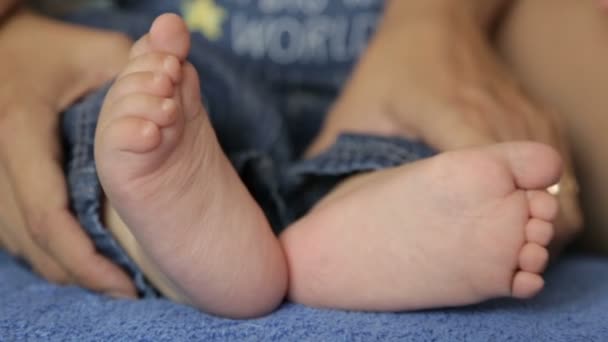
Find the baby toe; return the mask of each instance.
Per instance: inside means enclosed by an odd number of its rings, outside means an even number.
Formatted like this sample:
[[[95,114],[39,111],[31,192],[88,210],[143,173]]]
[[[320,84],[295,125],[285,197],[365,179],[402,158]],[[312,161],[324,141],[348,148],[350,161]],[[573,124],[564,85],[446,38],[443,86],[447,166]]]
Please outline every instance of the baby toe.
[[[527,242],[537,244],[544,247],[548,246],[553,239],[555,233],[553,224],[549,222],[539,219],[533,218],[529,220],[529,221],[526,227],[526,238]]]
[[[516,273],[513,280],[512,289],[512,296],[516,298],[522,299],[526,299],[531,298],[538,294],[544,286],[544,280],[540,275],[533,273],[522,271]]]
[[[150,95],[143,93],[136,93],[119,98],[113,103],[104,108],[106,115],[106,121],[110,121],[115,118],[132,116],[151,121],[161,127],[166,127],[171,125],[177,121],[177,105],[174,99]]]
[[[520,252],[519,259],[519,265],[520,269],[527,272],[540,274],[544,271],[547,265],[549,258],[549,254],[546,248],[533,243],[529,243],[524,245]]]
[[[160,143],[161,137],[159,128],[151,121],[135,117],[121,117],[110,122],[101,132],[98,146],[98,151],[108,151],[111,153],[116,150],[126,152],[141,153],[145,153],[156,148]]]
[[[129,74],[148,71],[166,74],[174,83],[178,83],[181,79],[182,73],[182,68],[180,60],[176,57],[170,54],[159,52],[152,52],[135,57],[129,62],[119,77],[119,79]]]
[[[171,80],[166,74],[152,71],[142,71],[128,74],[117,80],[110,89],[106,97],[108,103],[114,102],[116,100],[135,93],[143,93],[160,97],[172,97],[175,91],[174,86]]]
[[[540,191],[537,190],[533,191],[527,191],[527,194],[529,203],[530,213],[532,217],[547,221],[553,221],[557,216],[559,209],[558,202],[556,198],[545,191]]]

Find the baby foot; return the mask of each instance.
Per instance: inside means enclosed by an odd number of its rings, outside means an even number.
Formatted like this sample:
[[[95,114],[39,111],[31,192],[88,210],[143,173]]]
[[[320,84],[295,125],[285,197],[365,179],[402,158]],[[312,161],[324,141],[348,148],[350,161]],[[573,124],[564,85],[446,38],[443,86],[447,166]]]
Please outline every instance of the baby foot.
[[[221,149],[201,101],[197,74],[192,65],[185,61],[190,45],[189,33],[182,20],[174,15],[163,15],[156,20],[149,33],[133,46],[130,62],[108,93],[100,115],[95,144],[95,155],[100,180],[111,205],[125,223],[141,251],[128,250],[135,260],[153,267],[152,273],[161,273],[159,289],[169,288],[174,299],[180,299],[211,313],[236,317],[256,316],[270,311],[282,301],[286,286],[286,266],[280,246],[258,205],[253,200]]]
[[[281,237],[288,260],[290,276],[289,296],[296,301],[314,306],[362,310],[383,310],[398,311],[473,304],[492,298],[507,296],[530,298],[543,288],[542,274],[549,258],[547,247],[553,235],[553,224],[558,208],[556,199],[543,190],[559,179],[561,162],[558,155],[547,146],[531,143],[510,143],[445,153],[432,158],[396,168],[366,174],[350,178],[324,199],[306,216],[287,230]]]

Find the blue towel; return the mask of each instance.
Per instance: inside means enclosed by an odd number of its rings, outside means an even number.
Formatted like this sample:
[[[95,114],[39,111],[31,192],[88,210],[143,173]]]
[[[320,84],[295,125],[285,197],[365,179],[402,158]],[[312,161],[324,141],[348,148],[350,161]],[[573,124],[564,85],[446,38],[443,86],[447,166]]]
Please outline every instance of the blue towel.
[[[582,256],[566,257],[547,274],[547,289],[536,299],[529,301],[500,300],[466,308],[391,314],[362,313],[312,309],[293,304],[286,304],[273,314],[260,319],[241,321],[216,318],[199,312],[192,308],[160,299],[136,301],[115,300],[74,287],[59,287],[46,283],[0,251],[0,341],[259,341],[465,341],[469,342],[508,341],[551,342],[608,341],[608,259]]]

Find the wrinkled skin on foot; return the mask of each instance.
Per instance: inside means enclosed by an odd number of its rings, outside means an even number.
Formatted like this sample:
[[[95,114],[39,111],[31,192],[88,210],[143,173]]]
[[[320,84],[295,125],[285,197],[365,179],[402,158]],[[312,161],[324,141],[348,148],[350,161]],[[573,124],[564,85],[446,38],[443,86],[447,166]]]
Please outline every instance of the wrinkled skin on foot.
[[[132,235],[137,243],[123,246],[135,246],[138,250],[127,250],[132,255],[137,255],[154,275],[151,279],[164,283],[156,285],[161,289],[169,289],[166,295],[210,313],[237,318],[258,316],[269,312],[278,306],[284,298],[287,281],[285,260],[278,241],[272,232],[264,215],[243,184],[220,147],[201,100],[198,76],[193,66],[185,60],[190,48],[189,32],[183,21],[176,15],[168,14],[156,19],[147,35],[140,39],[132,49],[130,61],[109,91],[104,103],[96,133],[95,154],[99,177],[110,204],[129,230],[118,236],[119,241],[126,241],[124,235]]]
[[[498,297],[531,298],[543,288],[542,273],[548,261],[548,246],[554,235],[553,223],[558,211],[557,200],[543,189],[561,176],[561,161],[556,152],[543,144],[511,143],[446,153],[401,167],[365,174],[348,179],[304,217],[285,232],[281,237],[288,259],[290,275],[290,299],[313,306],[359,310],[400,311],[472,304]]]

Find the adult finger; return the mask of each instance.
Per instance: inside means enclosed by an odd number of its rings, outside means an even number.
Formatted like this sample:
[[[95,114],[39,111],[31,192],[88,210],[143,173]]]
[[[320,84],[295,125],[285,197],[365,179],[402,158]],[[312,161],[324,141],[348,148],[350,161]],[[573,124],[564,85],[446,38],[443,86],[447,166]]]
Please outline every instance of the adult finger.
[[[54,283],[61,284],[66,284],[70,282],[70,277],[64,269],[36,245],[31,239],[25,227],[21,223],[22,220],[17,221],[4,211],[0,220],[0,242],[7,251],[12,255],[24,258],[30,265],[34,271],[46,279]],[[3,198],[3,203],[7,202]]]
[[[0,201],[0,249],[4,249],[13,255],[17,255],[19,251],[17,243],[14,237],[9,230],[9,227],[5,217],[6,216],[3,209],[2,204],[5,201]]]
[[[68,284],[72,282],[68,272],[51,257],[46,253],[36,244],[32,240],[27,234],[24,234],[18,238],[21,246],[19,255],[28,261],[34,271],[50,282],[57,284],[64,285]]]
[[[91,290],[130,297],[135,297],[135,289],[129,277],[119,267],[97,253],[91,240],[66,206],[68,201],[65,180],[61,168],[50,158],[39,160],[38,165],[45,175],[44,185],[30,179],[17,179],[20,184],[28,182],[36,187],[22,189],[21,197],[24,204],[26,223],[33,239],[40,247],[66,270],[76,283]],[[39,195],[31,189],[36,189],[43,194],[49,194],[54,200],[41,201],[33,199],[33,195]]]
[[[37,245],[33,241],[25,224],[25,221],[15,198],[15,194],[13,188],[10,184],[10,178],[6,172],[5,168],[0,168],[0,240],[4,241],[5,246],[12,255],[18,256],[24,258],[30,265],[34,271],[46,279],[54,283],[61,284],[67,284],[71,282],[69,275],[65,270]]]
[[[97,252],[91,240],[85,233],[71,213],[66,210],[58,210],[48,216],[46,231],[54,232],[46,236],[43,240],[46,245],[46,249],[69,273],[77,284],[92,290],[116,296],[136,298],[136,290],[131,280],[122,269]]]
[[[422,141],[440,151],[446,151],[475,146],[481,146],[499,142],[489,127],[479,123],[474,123],[464,120],[462,114],[454,112],[454,109],[444,109],[452,113],[447,115],[442,115],[440,120],[425,119],[416,130]]]
[[[53,144],[32,138],[29,142],[30,146],[18,146],[17,152],[23,149],[28,158],[20,158],[16,156],[9,156],[10,163],[9,174],[15,189],[15,194],[24,217],[25,225],[32,239],[40,249],[67,271],[71,278],[77,283],[92,290],[118,294],[122,296],[135,296],[135,290],[133,284],[124,272],[120,268],[98,254],[90,240],[68,209],[68,200],[64,175],[58,161],[53,158]]]
[[[10,240],[9,237],[7,237],[5,232],[4,231],[3,223],[1,221],[0,224],[0,250],[5,250],[7,251],[11,254],[15,255],[18,251],[14,246],[15,246],[15,242]]]
[[[15,199],[13,190],[6,172],[5,168],[0,168],[0,240],[11,255],[23,257],[37,273],[50,281],[61,284],[65,284],[69,282],[69,278],[66,272],[37,246],[33,242],[30,237],[25,226],[24,220]]]

